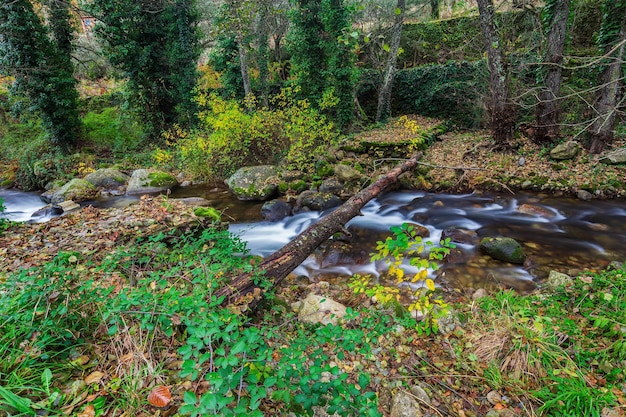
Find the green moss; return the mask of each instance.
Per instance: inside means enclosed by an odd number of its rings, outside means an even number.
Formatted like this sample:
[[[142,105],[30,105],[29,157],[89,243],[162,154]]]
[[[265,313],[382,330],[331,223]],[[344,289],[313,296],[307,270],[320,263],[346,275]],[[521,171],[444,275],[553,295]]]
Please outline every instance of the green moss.
[[[221,220],[221,213],[219,212],[215,209],[211,207],[198,207],[194,209],[194,214],[199,217],[203,217],[208,218],[216,222],[222,221]]]
[[[293,182],[292,182],[289,187],[293,190],[297,192],[301,192],[307,189],[307,183],[303,180],[298,180]]]
[[[287,192],[288,191],[290,187],[288,186],[290,185],[285,182],[280,182],[278,186],[278,189],[279,193],[283,194]]]
[[[176,182],[176,179],[171,175],[166,173],[160,172],[156,172],[148,174],[148,185],[152,187],[160,187],[170,185]]]

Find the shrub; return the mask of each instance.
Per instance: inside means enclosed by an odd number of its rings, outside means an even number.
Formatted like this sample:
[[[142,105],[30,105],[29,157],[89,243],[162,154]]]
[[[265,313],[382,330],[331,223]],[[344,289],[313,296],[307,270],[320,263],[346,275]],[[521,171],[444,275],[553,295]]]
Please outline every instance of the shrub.
[[[119,108],[115,107],[107,107],[99,111],[90,111],[84,116],[83,121],[86,139],[95,147],[97,152],[110,151],[115,157],[122,158],[135,151],[140,147],[144,140],[143,130],[141,126],[138,122],[127,116],[123,115]]]
[[[293,101],[289,91],[284,91],[273,100],[274,108],[246,111],[240,103],[234,100],[226,100],[214,94],[208,96],[200,94],[199,103],[203,110],[200,114],[202,126],[187,137],[181,137],[177,143],[183,164],[194,176],[207,179],[219,179],[226,178],[243,166],[284,163],[287,167],[302,170],[312,169],[319,154],[336,140],[338,134],[333,124],[316,110],[311,108],[307,100]],[[255,103],[248,103],[247,108],[251,108]]]

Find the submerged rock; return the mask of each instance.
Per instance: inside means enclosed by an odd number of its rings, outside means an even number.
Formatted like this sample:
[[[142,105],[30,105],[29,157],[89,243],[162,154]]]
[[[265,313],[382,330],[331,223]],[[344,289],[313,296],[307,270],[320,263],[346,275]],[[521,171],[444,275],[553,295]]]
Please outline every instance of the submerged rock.
[[[523,248],[519,242],[512,238],[502,237],[490,238],[489,237],[481,239],[480,247],[486,254],[495,259],[516,264],[523,264],[526,258]]]

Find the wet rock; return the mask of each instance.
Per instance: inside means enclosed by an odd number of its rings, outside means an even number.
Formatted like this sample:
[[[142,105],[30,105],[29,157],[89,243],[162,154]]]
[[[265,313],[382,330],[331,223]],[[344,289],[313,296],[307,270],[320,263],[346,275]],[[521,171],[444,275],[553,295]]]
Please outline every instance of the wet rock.
[[[472,230],[451,228],[443,229],[442,235],[442,239],[450,238],[451,241],[457,243],[475,245],[479,243],[479,238],[476,231]]]
[[[523,248],[520,243],[514,239],[505,237],[504,238],[500,237],[492,238],[487,237],[482,239],[480,243],[480,248],[491,257],[495,259],[516,264],[523,264],[526,258]]]
[[[337,324],[346,314],[346,307],[343,305],[327,297],[310,293],[304,300],[292,304],[291,306],[293,310],[298,312],[298,319],[303,322],[311,323],[332,324]]]
[[[290,215],[292,210],[291,205],[282,200],[275,199],[264,203],[261,209],[261,214],[263,219],[269,221],[274,222],[279,221]]]
[[[299,210],[306,208],[320,211],[341,205],[342,201],[340,197],[330,193],[324,193],[313,191],[305,191],[299,195],[296,201],[296,209]]]
[[[47,203],[57,204],[67,200],[72,200],[79,202],[94,199],[98,192],[97,188],[89,182],[82,179],[75,178],[59,188],[47,191],[40,196],[42,200]]]
[[[347,165],[342,164],[338,164],[334,166],[334,171],[335,175],[339,181],[344,182],[348,182],[357,181],[361,179],[362,175],[359,171]]]
[[[423,415],[422,411],[417,400],[409,393],[400,389],[393,397],[391,409],[390,413],[390,417],[422,417]]]
[[[185,205],[192,206],[207,207],[211,205],[210,201],[204,198],[200,197],[185,197],[187,198],[174,199],[172,200],[179,201]]]
[[[363,249],[357,249],[348,243],[337,241],[333,241],[325,246],[320,255],[320,260],[319,262],[322,268],[325,268],[340,265],[358,265],[367,263],[369,259],[368,252]]]
[[[602,156],[599,161],[606,164],[622,164],[626,163],[626,147],[622,147],[611,151]]]
[[[344,187],[342,183],[335,177],[330,177],[332,178],[325,179],[322,183],[319,188],[319,192],[324,193],[329,193],[339,195],[342,191]]]
[[[155,171],[144,169],[138,169],[133,172],[127,186],[126,194],[132,195],[161,193],[174,188],[179,185],[177,179],[173,176],[167,173],[160,171]]]
[[[563,143],[556,146],[550,153],[550,158],[557,160],[569,160],[575,158],[578,154],[580,150],[580,146],[577,142],[573,141],[568,141]]]
[[[62,214],[63,214],[63,209],[57,206],[47,205],[34,212],[31,216],[31,218],[46,217],[51,217],[58,216]]]
[[[551,218],[555,217],[555,213],[549,209],[536,205],[526,203],[519,206],[517,210],[518,212],[535,216],[538,216],[546,218]]]
[[[561,286],[567,286],[573,283],[573,278],[566,274],[562,273],[552,270],[549,275],[543,286],[551,290],[554,290]]]
[[[449,264],[461,264],[465,263],[470,259],[471,255],[458,248],[450,249],[450,253],[443,260]]]
[[[55,208],[59,209],[63,213],[68,213],[80,209],[81,207],[80,205],[71,200],[67,200],[62,202],[55,206]]]
[[[424,238],[430,237],[430,230],[426,227],[422,225],[414,223],[409,223],[410,226],[412,226],[417,236]]]
[[[126,185],[130,178],[129,176],[123,173],[116,169],[112,168],[103,168],[89,174],[85,176],[85,180],[91,183],[95,186],[99,188],[108,189],[115,189]]]
[[[232,192],[241,200],[268,200],[276,193],[278,186],[278,171],[277,167],[270,165],[243,167],[236,171],[231,177],[226,180],[226,183]]]
[[[588,191],[584,190],[580,190],[577,192],[577,196],[580,200],[584,200],[585,201],[593,199],[593,194]]]

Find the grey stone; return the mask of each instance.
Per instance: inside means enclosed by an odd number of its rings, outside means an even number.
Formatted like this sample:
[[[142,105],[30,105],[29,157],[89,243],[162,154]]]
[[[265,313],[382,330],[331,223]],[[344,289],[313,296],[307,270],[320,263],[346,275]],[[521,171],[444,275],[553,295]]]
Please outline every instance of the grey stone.
[[[492,258],[516,264],[523,264],[526,258],[523,248],[519,242],[512,238],[502,237],[491,238],[487,237],[482,239],[480,245],[481,250],[482,250]]]
[[[264,220],[274,222],[279,221],[290,215],[292,210],[291,205],[281,200],[275,199],[264,203],[261,209],[261,214]]]
[[[167,173],[160,171],[155,171],[144,169],[138,169],[133,172],[127,186],[126,194],[132,195],[161,193],[176,187],[178,183],[177,179],[173,176]]]
[[[270,165],[261,165],[241,168],[234,173],[231,177],[226,180],[226,183],[232,192],[241,200],[258,200],[262,201],[270,199],[276,194],[278,187],[278,170],[276,166]]]
[[[487,297],[488,295],[487,291],[483,288],[478,288],[472,295],[472,299],[475,300],[476,300]]]
[[[336,177],[330,177],[332,178],[325,179],[322,183],[319,188],[319,192],[324,193],[330,193],[340,195],[344,187],[342,183]]]
[[[108,189],[113,188],[117,188],[124,185],[128,182],[130,177],[116,169],[112,168],[103,168],[89,174],[85,176],[85,180],[91,183],[96,187]]]
[[[442,235],[442,239],[449,238],[453,242],[464,244],[476,245],[480,241],[476,231],[472,230],[464,229],[448,228],[443,230]]]
[[[577,142],[573,141],[567,141],[556,146],[550,153],[550,158],[557,160],[569,160],[575,158],[578,154],[580,150],[580,146]]]
[[[602,156],[599,161],[608,164],[621,164],[626,163],[626,147],[622,147],[611,151]]]
[[[41,195],[42,200],[46,202],[46,203],[57,204],[67,200],[73,200],[79,202],[89,200],[95,198],[98,192],[97,188],[89,182],[82,179],[75,178],[59,188],[47,191]]]
[[[298,319],[303,322],[325,324],[338,324],[341,319],[346,315],[346,307],[330,298],[310,293],[303,301],[291,304],[293,310],[298,312]]]
[[[586,200],[590,200],[594,197],[593,196],[589,191],[583,190],[579,190],[577,193],[577,197],[581,200],[588,201]]]
[[[423,415],[421,409],[417,400],[409,393],[400,389],[394,396],[392,400],[392,404],[391,408],[390,417],[422,417]]]
[[[331,193],[324,193],[313,191],[305,191],[299,195],[296,201],[296,206],[297,210],[301,210],[302,208],[306,208],[319,211],[335,207],[342,204],[341,198]]]
[[[347,165],[341,164],[336,164],[334,167],[334,171],[335,175],[339,181],[344,182],[358,181],[362,178],[362,174],[357,170]]]
[[[185,198],[175,199],[173,200],[178,201],[186,205],[191,206],[195,206],[206,207],[211,206],[211,201],[201,197],[187,197]]]
[[[548,277],[543,285],[544,287],[549,289],[554,290],[561,286],[568,286],[573,282],[573,278],[566,274],[551,270]]]
[[[430,405],[431,404],[431,400],[429,396],[425,390],[419,385],[415,385],[410,388],[411,394],[413,394],[422,404],[426,404]]]

